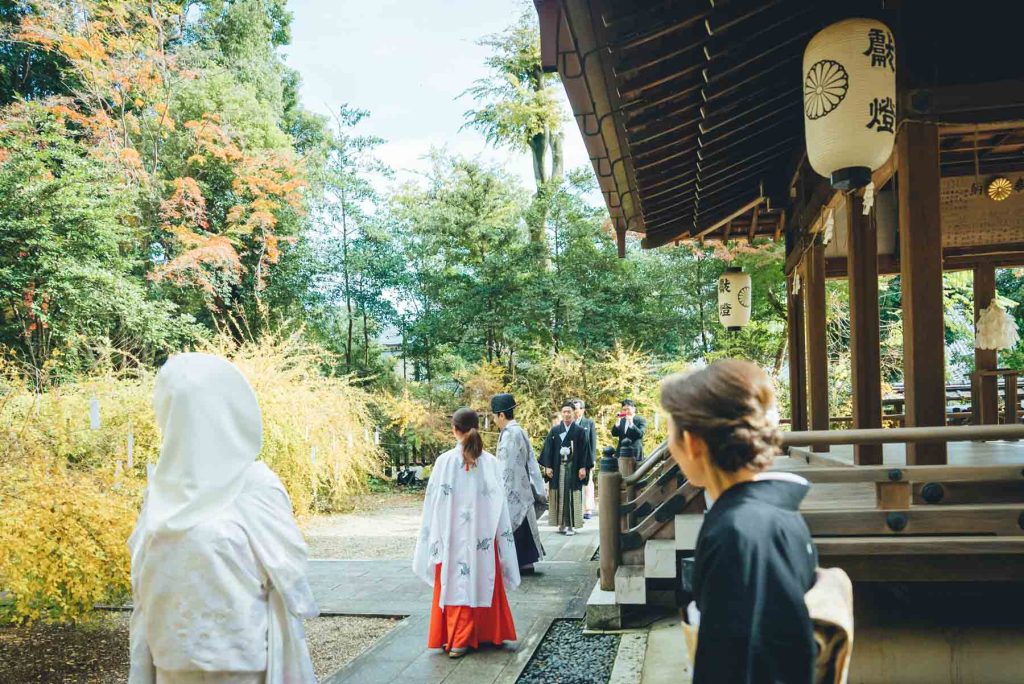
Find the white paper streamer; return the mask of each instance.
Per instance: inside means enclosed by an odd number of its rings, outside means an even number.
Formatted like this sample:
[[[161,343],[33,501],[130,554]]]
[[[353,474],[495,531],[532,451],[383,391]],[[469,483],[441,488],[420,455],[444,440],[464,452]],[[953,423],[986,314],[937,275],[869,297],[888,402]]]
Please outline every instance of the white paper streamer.
[[[824,227],[823,244],[826,245],[830,243],[834,236],[834,230],[835,224],[834,213],[832,209],[829,209],[825,220]]]
[[[310,458],[311,464],[315,465],[316,461],[316,447],[315,445],[311,445],[310,450]]]
[[[865,186],[863,200],[862,215],[869,215],[874,203],[875,195],[874,191],[875,187],[873,182],[869,182],[867,186]]]
[[[976,345],[977,349],[994,350],[1010,349],[1016,346],[1020,338],[1014,318],[1001,306],[997,299],[993,299],[990,303],[981,313],[976,324]]]
[[[127,466],[130,471],[133,467],[134,463],[134,454],[135,440],[132,426],[129,422],[127,437]]]
[[[792,294],[797,296],[800,292],[801,288],[801,278],[799,273],[794,275],[792,286]]]
[[[380,442],[380,432],[379,428],[375,428],[374,435],[374,444],[379,446]]]
[[[90,426],[91,430],[97,431],[101,429],[100,412],[100,407],[98,399],[94,397],[90,401]]]

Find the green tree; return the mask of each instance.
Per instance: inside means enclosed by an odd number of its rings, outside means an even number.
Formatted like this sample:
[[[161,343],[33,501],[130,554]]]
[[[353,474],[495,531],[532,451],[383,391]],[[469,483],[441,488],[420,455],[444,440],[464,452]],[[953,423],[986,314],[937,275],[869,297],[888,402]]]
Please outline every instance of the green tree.
[[[87,145],[41,105],[29,104],[7,107],[0,131],[0,344],[15,351],[40,384],[48,380],[50,371],[60,374],[86,368],[91,354],[101,345],[113,345],[125,363],[148,362],[201,336],[191,317],[181,314],[172,303],[158,300],[137,274],[141,267],[139,218],[135,208],[135,189],[125,183],[119,170],[92,156]]]
[[[501,33],[490,35],[481,40],[480,44],[492,49],[486,63],[491,75],[476,82],[466,91],[481,107],[465,112],[466,125],[482,132],[490,144],[531,152],[535,182],[535,206],[529,217],[531,243],[544,247],[548,199],[553,189],[561,183],[564,169],[562,115],[556,96],[557,78],[543,72],[540,53],[540,39],[535,17],[530,9],[521,14],[519,21]]]

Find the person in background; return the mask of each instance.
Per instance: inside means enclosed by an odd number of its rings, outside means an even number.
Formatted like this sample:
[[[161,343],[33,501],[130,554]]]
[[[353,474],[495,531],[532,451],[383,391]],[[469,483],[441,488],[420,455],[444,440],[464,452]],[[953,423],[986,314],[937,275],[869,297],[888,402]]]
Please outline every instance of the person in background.
[[[462,407],[450,419],[457,446],[438,457],[428,482],[422,517],[421,532],[414,552],[413,571],[433,589],[428,641],[428,649],[447,651],[450,658],[459,658],[483,642],[498,646],[515,645],[517,637],[506,593],[521,584],[512,525],[502,479],[502,468],[496,457],[484,451],[476,410]]]
[[[301,621],[319,614],[306,577],[307,547],[293,517],[291,501],[277,476],[264,464],[256,461],[263,439],[261,412],[252,388],[237,367],[221,357],[190,352],[170,358],[157,375],[153,403],[163,442],[158,462],[149,481],[141,513],[129,541],[133,606],[130,630],[130,684],[303,684],[316,682]]]
[[[584,401],[580,399],[573,400],[574,408],[574,416],[577,424],[586,431],[591,454],[591,462],[597,464],[597,440],[596,425],[594,421],[585,416],[586,406]],[[583,519],[590,519],[596,511],[595,486],[593,480],[593,467],[588,472],[587,480],[583,492]]]
[[[558,526],[559,532],[571,536],[575,534],[575,530],[583,526],[582,491],[588,472],[594,466],[584,431],[575,421],[573,402],[564,402],[561,411],[561,421],[548,433],[541,455],[540,462],[549,481],[549,524]]]
[[[809,488],[805,479],[786,473],[764,473],[781,444],[774,390],[769,376],[753,363],[728,359],[689,374],[676,374],[662,381],[661,404],[669,415],[669,451],[690,483],[703,488],[711,507],[705,515],[696,546],[692,584],[696,610],[690,611],[690,624],[698,624],[693,684],[752,684],[770,681],[777,684],[812,684],[816,647],[804,594],[814,585],[817,553],[807,527],[798,509]]]
[[[616,448],[616,453],[620,454],[623,439],[631,439],[635,452],[635,457],[638,463],[644,459],[643,446],[643,439],[647,428],[646,420],[637,414],[636,406],[633,400],[626,398],[621,403],[622,409],[617,415],[616,422],[612,428],[611,434],[619,439]]]
[[[501,464],[510,517],[514,530],[515,547],[521,575],[535,573],[535,563],[543,557],[544,551],[540,538],[535,503],[547,504],[546,487],[528,435],[514,418],[516,403],[512,394],[503,393],[494,396],[491,401],[491,409],[495,416],[495,422],[499,429],[497,457]]]

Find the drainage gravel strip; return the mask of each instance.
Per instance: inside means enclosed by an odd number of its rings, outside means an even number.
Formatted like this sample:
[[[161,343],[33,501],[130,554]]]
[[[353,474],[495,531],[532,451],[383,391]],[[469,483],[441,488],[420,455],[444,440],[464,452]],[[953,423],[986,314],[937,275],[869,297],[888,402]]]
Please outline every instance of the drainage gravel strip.
[[[518,684],[607,684],[613,668],[620,639],[619,634],[583,634],[584,620],[572,619],[560,619],[554,621],[518,680]]]

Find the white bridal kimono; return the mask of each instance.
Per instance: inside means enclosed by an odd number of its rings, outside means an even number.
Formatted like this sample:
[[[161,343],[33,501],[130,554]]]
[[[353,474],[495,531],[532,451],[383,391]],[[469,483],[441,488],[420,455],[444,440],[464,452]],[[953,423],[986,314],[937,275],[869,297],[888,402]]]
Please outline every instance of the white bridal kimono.
[[[315,681],[301,619],[319,614],[306,578],[307,549],[293,516],[291,503],[280,480],[265,464],[254,461],[262,445],[262,417],[252,389],[236,367],[223,359],[205,354],[184,354],[168,360],[158,377],[153,401],[163,438],[161,456],[151,478],[136,528],[129,540],[134,610],[131,623],[129,684],[190,684],[202,682],[225,684],[303,684]]]
[[[477,460],[475,467],[465,470],[461,445],[440,456],[435,463],[429,481],[424,505],[421,531],[414,554],[413,571],[430,586],[434,586],[435,565],[442,564],[439,604],[441,608],[449,606],[490,607],[497,573],[501,572],[504,587],[509,591],[520,584],[520,576],[508,508],[498,460],[488,452],[483,452]],[[496,568],[495,543],[500,557],[500,568]]]

